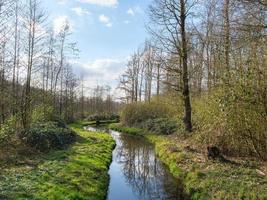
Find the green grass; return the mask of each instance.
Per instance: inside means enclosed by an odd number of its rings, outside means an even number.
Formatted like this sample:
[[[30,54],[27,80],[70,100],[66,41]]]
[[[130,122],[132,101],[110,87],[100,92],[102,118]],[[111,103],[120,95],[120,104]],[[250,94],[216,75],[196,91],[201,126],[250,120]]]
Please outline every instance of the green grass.
[[[119,123],[112,123],[114,124],[110,124],[109,127],[110,129],[121,132],[132,135],[143,135],[144,133],[145,132],[141,129],[132,127],[126,127],[122,125]]]
[[[155,144],[156,152],[160,158],[169,168],[173,175],[182,179],[185,187],[185,191],[194,199],[204,199],[223,200],[230,199],[228,200],[258,199],[267,200],[267,177],[257,173],[257,164],[250,163],[247,161],[236,161],[236,163],[225,163],[207,160],[200,154],[186,150],[183,144],[176,140],[167,136],[146,135],[145,137],[151,142]]]
[[[109,181],[108,170],[112,157],[112,150],[115,144],[111,136],[107,134],[89,132],[82,129],[82,124],[73,124],[69,126],[78,133],[79,137],[78,141],[66,150],[50,152],[49,154],[45,154],[30,156],[26,159],[19,161],[20,157],[15,164],[10,165],[0,166],[0,199],[36,199],[75,200],[83,199],[92,200],[101,200],[105,199]]]

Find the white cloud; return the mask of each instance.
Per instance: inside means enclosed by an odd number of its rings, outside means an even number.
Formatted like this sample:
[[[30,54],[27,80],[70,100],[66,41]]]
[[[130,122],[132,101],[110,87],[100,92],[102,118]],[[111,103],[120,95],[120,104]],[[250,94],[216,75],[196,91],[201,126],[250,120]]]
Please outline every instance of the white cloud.
[[[132,16],[133,16],[135,15],[135,11],[131,8],[129,8],[127,12],[127,14],[131,15]]]
[[[74,69],[76,74],[83,74],[84,81],[87,86],[92,87],[93,87],[99,84],[100,85],[108,85],[112,87],[113,91],[118,85],[118,80],[120,75],[124,72],[127,61],[127,58],[121,59],[102,58],[104,59],[98,59],[93,61],[85,62],[86,63],[76,62],[72,63],[75,67]]]
[[[107,27],[112,27],[113,24],[111,23],[106,24]]]
[[[104,24],[106,25],[104,26],[111,27],[112,27],[113,24],[112,23],[110,20],[110,18],[104,15],[100,15],[99,17],[99,21]]]
[[[75,7],[70,10],[74,11],[78,16],[89,15],[90,15],[90,12],[80,7]]]
[[[129,24],[131,22],[129,20],[125,20],[124,22],[125,24]]]
[[[56,17],[53,21],[53,29],[56,34],[58,34],[65,26],[67,23],[69,26],[71,32],[73,28],[73,27],[71,23],[70,22],[70,21],[67,16],[64,15]]]
[[[100,22],[105,23],[105,24],[110,22],[110,20],[107,16],[103,15],[100,15],[99,18]]]
[[[103,6],[112,7],[116,7],[118,4],[118,0],[77,0],[83,3],[93,4],[96,5]]]
[[[136,7],[129,8],[126,13],[129,15],[134,16],[137,14],[139,14],[143,12],[142,8],[139,6],[134,6]]]
[[[69,1],[67,0],[58,0],[58,2],[57,0],[58,4],[64,5]]]

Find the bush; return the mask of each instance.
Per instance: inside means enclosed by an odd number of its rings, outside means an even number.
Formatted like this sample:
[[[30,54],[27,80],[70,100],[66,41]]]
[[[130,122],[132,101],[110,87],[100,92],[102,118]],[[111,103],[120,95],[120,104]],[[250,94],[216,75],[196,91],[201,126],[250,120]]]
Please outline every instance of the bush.
[[[3,144],[7,142],[16,132],[16,117],[12,117],[8,119],[5,123],[0,126],[0,144]]]
[[[32,117],[32,125],[43,123],[50,122],[54,122],[56,126],[63,128],[66,128],[66,125],[64,121],[60,116],[56,115],[54,110],[53,107],[45,105],[40,105],[42,106],[38,106],[33,110]]]
[[[41,105],[37,106],[33,109],[32,114],[32,122],[33,124],[41,122],[53,121],[55,111],[54,113],[54,111],[53,107],[52,107],[48,105]]]
[[[178,128],[178,126],[175,120],[173,120],[166,118],[159,118],[155,119],[150,119],[140,124],[140,128],[145,129],[150,132],[156,133],[159,134],[166,134],[168,135],[174,133]]]
[[[61,123],[57,122],[45,122],[41,123],[37,123],[27,130],[22,134],[23,140],[26,144],[42,152],[48,152],[49,150],[56,149],[63,149],[68,145],[74,142],[76,137],[76,134],[71,130],[65,126],[63,127]]]
[[[58,127],[61,128],[67,128],[66,124],[63,119],[57,116],[53,116],[52,120],[51,118],[52,122]]]
[[[201,143],[218,146],[224,154],[242,156],[256,156],[267,160],[267,122],[266,124],[267,117],[265,109],[264,98],[260,97],[266,95],[266,91],[260,88],[251,87],[237,84],[230,87],[226,87],[219,90],[215,91],[208,95],[203,95],[202,98],[195,100],[193,109],[194,111],[193,116],[196,123],[195,126],[198,132],[197,137]]]
[[[119,121],[119,117],[120,119],[119,115],[115,114],[108,114],[104,113],[102,114],[97,114],[91,115],[86,118],[87,121],[101,121],[110,120]]]
[[[139,103],[135,103],[126,105],[122,110],[121,115],[121,123],[128,126],[140,126],[139,124],[145,121],[152,119],[163,118],[167,118],[172,115],[171,109],[167,106],[165,104],[154,102],[149,103],[141,102]]]

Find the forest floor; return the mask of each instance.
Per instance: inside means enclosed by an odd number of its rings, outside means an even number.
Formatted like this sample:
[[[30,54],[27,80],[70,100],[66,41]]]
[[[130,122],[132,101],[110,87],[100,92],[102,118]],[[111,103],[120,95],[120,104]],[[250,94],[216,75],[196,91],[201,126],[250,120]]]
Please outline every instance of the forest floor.
[[[0,161],[0,199],[48,199],[65,200],[76,199],[101,200],[105,199],[108,187],[109,179],[108,173],[109,165],[112,159],[112,153],[115,143],[111,136],[107,134],[91,132],[83,130],[82,124],[73,124],[69,126],[79,135],[77,142],[65,150],[53,151],[47,154],[40,154],[20,156],[14,157],[13,160],[5,161]]]
[[[227,158],[227,161],[209,160],[202,151],[194,147],[189,139],[182,139],[176,135],[166,136],[151,134],[142,134],[140,129],[131,128],[114,124],[109,127],[118,131],[125,132],[125,131],[129,134],[142,135],[152,143],[155,145],[155,150],[160,159],[167,165],[174,176],[183,180],[185,192],[189,194],[194,199],[215,199],[213,200],[226,199],[258,199],[267,200],[267,164],[259,161],[254,161],[250,159],[234,158]]]

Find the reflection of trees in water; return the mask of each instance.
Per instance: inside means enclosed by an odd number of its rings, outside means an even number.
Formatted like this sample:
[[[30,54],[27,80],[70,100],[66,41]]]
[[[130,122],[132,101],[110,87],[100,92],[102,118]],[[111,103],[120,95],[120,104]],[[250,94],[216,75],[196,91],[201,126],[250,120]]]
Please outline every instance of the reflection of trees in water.
[[[154,153],[153,146],[146,142],[140,139],[123,135],[120,135],[120,143],[117,147],[117,155],[116,159],[123,167],[124,174],[128,182],[139,196],[139,199],[180,199],[179,194],[181,195],[179,191],[178,184],[165,169],[160,161],[159,162]]]

